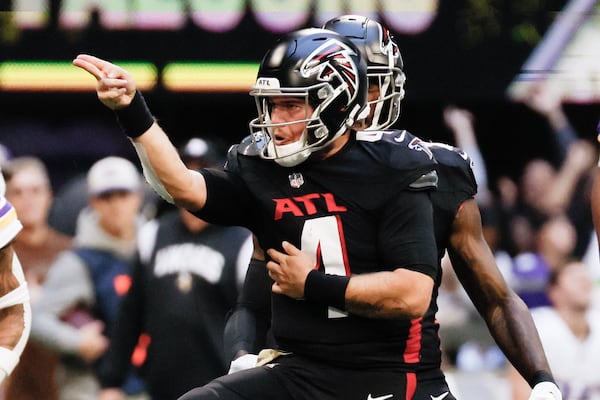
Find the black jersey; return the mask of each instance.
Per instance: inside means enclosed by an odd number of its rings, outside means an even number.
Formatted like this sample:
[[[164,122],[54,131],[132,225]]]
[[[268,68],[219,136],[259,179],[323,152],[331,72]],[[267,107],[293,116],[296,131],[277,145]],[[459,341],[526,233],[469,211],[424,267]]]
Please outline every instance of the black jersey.
[[[206,205],[197,215],[215,223],[244,225],[256,234],[263,249],[273,248],[280,249],[283,239],[315,257],[315,262],[325,273],[345,275],[406,268],[421,272],[435,278],[438,273],[432,209],[428,191],[434,184],[423,177],[435,170],[435,162],[430,151],[416,142],[376,133],[360,132],[334,156],[315,162],[308,161],[292,168],[281,167],[270,161],[263,160],[241,145],[230,150],[225,171],[203,170],[208,193]],[[359,364],[363,367],[378,366],[395,366],[401,368],[418,361],[418,341],[414,340],[416,321],[371,319],[350,315],[323,305],[272,294],[272,330],[282,349],[340,364]]]
[[[438,177],[437,189],[430,194],[434,212],[435,235],[438,251],[438,260],[441,266],[441,260],[448,245],[455,217],[462,203],[467,200],[474,197],[477,191],[477,185],[472,169],[472,161],[465,152],[458,148],[443,143],[425,142],[424,144],[433,154],[437,162],[436,169]],[[418,367],[418,371],[426,371],[437,370],[441,363],[441,354],[439,333],[439,325],[436,319],[436,314],[438,310],[437,297],[442,278],[442,270],[440,266],[438,275],[435,280],[434,292],[430,306],[421,323],[422,346],[421,361]],[[407,133],[407,140],[412,140],[413,136]]]
[[[415,334],[413,338],[420,341],[419,347],[420,351],[419,356],[420,362],[418,366],[419,371],[437,371],[441,363],[441,354],[439,333],[439,324],[436,319],[436,314],[438,310],[437,301],[438,292],[442,277],[441,260],[449,243],[449,239],[456,214],[464,201],[474,197],[477,191],[477,185],[472,169],[472,161],[464,151],[448,144],[424,141],[404,130],[388,130],[383,132],[384,137],[422,147],[431,152],[436,162],[437,183],[435,191],[430,192],[434,215],[434,226],[438,255],[438,263],[440,267],[436,276],[434,291],[430,306],[425,316],[413,327]]]

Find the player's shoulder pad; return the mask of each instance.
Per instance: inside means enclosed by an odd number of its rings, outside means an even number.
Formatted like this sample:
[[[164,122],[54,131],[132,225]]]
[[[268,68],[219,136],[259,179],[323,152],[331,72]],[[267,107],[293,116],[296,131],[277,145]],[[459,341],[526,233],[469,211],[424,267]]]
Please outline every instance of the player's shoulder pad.
[[[237,144],[232,145],[228,150],[227,155],[225,166],[225,170],[235,170],[239,169],[239,161],[238,156],[240,155],[254,157],[258,156],[260,152],[260,149],[255,139],[253,139],[252,134],[244,138]]]
[[[466,190],[467,187],[474,192],[476,192],[477,185],[473,170],[473,162],[464,150],[444,143],[430,142],[426,144],[432,152],[438,164],[437,169],[443,178],[441,178],[445,183],[446,189],[458,190],[459,187]]]
[[[436,162],[433,154],[421,139],[404,130],[386,130],[384,131],[362,131],[356,132],[356,139],[371,156],[379,162],[391,168],[399,170],[411,170],[421,168],[435,168]]]
[[[243,138],[241,142],[236,146],[236,153],[247,156],[259,156],[261,149],[261,145],[264,141],[262,133],[257,132]]]
[[[457,168],[472,169],[474,163],[465,151],[457,147],[445,143],[433,142],[424,143],[432,152],[437,162],[442,165]]]
[[[438,182],[438,176],[436,171],[437,163],[432,153],[421,139],[411,134],[405,130],[387,130],[383,131],[362,131],[356,133],[357,141],[362,144],[366,151],[379,162],[396,170],[411,171],[420,171],[420,175],[408,187],[414,190],[422,190],[436,187]]]
[[[226,160],[224,165],[224,169],[230,171],[236,171],[240,169],[239,161],[238,156],[239,153],[238,148],[241,144],[234,144],[228,149],[227,154]]]

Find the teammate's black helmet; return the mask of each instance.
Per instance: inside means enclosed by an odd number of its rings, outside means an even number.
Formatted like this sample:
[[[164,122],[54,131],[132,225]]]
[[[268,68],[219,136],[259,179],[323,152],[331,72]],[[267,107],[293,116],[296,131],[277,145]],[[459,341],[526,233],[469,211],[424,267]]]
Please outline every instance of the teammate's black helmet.
[[[404,88],[405,78],[403,61],[398,47],[391,36],[389,30],[376,21],[359,15],[344,15],[332,19],[325,23],[324,28],[334,31],[350,39],[358,48],[367,62],[367,72],[369,79],[369,84],[378,84],[380,94],[378,100],[370,102],[370,107],[374,108],[373,120],[367,130],[375,130],[388,128],[397,120],[400,114],[400,103],[404,96]]]
[[[261,63],[256,82],[250,94],[255,98],[258,110],[258,117],[249,123],[253,136],[267,141],[261,152],[263,158],[272,159],[285,166],[292,166],[301,163],[313,152],[322,149],[342,134],[357,121],[359,114],[366,108],[367,90],[366,64],[355,45],[347,38],[329,30],[314,28],[310,28],[293,32],[280,39],[266,54]],[[289,123],[307,122],[307,128],[300,142],[296,143],[293,151],[283,151],[273,144],[271,137],[273,127],[282,125],[271,123],[269,97],[287,96],[303,98],[315,111],[302,120]],[[262,135],[256,133],[259,129]]]

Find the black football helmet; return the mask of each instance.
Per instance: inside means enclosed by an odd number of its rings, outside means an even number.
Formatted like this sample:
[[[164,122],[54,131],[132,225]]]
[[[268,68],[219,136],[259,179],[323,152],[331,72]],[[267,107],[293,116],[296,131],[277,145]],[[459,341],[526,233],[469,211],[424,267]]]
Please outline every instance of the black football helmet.
[[[400,114],[400,103],[405,93],[404,88],[405,78],[403,61],[398,46],[393,40],[389,30],[376,21],[359,15],[344,15],[332,19],[325,23],[324,28],[334,31],[350,39],[358,48],[367,62],[367,72],[370,85],[375,84],[379,85],[379,96],[377,100],[369,102],[370,107],[374,109],[373,118],[369,126],[364,130],[377,130],[389,128],[398,118]]]
[[[254,87],[250,93],[255,99],[259,116],[250,122],[250,129],[256,145],[261,147],[260,156],[266,159],[271,159],[284,166],[294,166],[304,161],[314,152],[322,149],[344,133],[357,121],[361,111],[367,108],[367,85],[366,64],[355,45],[348,39],[334,32],[317,28],[309,28],[293,32],[280,39],[266,54],[262,60]],[[271,122],[270,98],[283,96],[302,98],[314,111],[302,120],[275,124]],[[291,144],[280,146],[274,145],[273,128],[279,126],[293,124],[300,122],[306,123],[306,128],[300,140]]]

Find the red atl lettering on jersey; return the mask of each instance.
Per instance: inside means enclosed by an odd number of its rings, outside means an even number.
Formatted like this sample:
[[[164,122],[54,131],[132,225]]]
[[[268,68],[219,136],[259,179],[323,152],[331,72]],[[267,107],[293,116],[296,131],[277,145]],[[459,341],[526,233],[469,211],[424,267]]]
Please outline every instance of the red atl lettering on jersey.
[[[316,193],[312,193],[307,195],[290,198],[273,199],[275,206],[274,219],[277,220],[283,218],[284,214],[289,213],[296,217],[300,217],[305,216],[317,214],[319,202],[320,203],[325,206],[326,211],[331,213],[338,212],[343,212],[348,211],[346,207],[337,204],[332,193],[324,193],[320,194]]]

